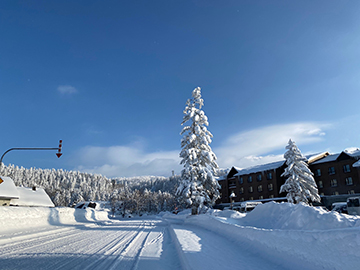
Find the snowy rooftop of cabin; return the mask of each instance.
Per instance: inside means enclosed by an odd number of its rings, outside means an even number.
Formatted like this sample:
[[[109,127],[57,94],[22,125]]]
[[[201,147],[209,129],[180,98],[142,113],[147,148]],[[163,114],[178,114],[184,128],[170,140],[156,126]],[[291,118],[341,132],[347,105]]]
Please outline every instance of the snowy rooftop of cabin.
[[[19,194],[17,189],[12,179],[9,177],[0,176],[0,198],[8,199],[19,198]]]
[[[11,200],[11,204],[13,205],[24,206],[36,206],[49,207],[53,207],[55,206],[43,188],[36,188],[36,190],[31,189],[33,188],[20,187],[16,187],[19,194],[19,199],[15,199]]]

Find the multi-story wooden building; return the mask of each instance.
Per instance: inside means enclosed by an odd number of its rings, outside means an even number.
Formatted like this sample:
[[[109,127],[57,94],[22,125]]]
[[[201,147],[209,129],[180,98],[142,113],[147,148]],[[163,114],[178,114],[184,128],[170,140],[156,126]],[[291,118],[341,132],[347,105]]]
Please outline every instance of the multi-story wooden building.
[[[284,184],[286,179],[281,176],[287,166],[285,160],[281,161],[252,167],[242,170],[233,166],[227,175],[218,179],[221,189],[221,198],[217,203],[230,203],[230,195],[234,193],[233,201],[237,202],[257,200],[263,201],[285,197],[287,193],[280,193],[280,187]],[[338,154],[331,155],[327,152],[307,157],[310,170],[314,173],[314,178],[318,186],[319,193],[322,197],[345,194],[349,195],[353,194],[360,193],[360,168],[352,166],[360,159],[360,150],[349,151],[346,150]]]

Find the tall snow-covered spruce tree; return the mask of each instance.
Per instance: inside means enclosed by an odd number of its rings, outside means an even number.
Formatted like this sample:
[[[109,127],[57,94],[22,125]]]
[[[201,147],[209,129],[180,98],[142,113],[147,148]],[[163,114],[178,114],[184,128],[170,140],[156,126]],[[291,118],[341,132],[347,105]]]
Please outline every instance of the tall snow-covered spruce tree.
[[[288,166],[284,172],[281,176],[287,177],[287,179],[280,189],[280,193],[283,192],[287,192],[287,198],[288,202],[293,203],[298,203],[303,202],[309,205],[309,200],[311,201],[320,202],[320,198],[317,187],[316,183],[313,177],[313,174],[308,167],[307,160],[302,154],[294,142],[290,139],[286,147],[287,151],[285,152],[284,157]]]
[[[176,193],[179,196],[183,196],[188,204],[192,206],[192,214],[197,215],[204,205],[212,206],[220,196],[219,190],[220,186],[214,177],[215,171],[218,167],[216,161],[216,157],[209,145],[213,136],[207,129],[208,124],[208,119],[202,109],[204,102],[201,96],[201,89],[198,87],[192,91],[192,98],[187,100],[181,125],[186,124],[179,135],[183,135],[181,142],[182,151],[180,153],[181,163],[184,167],[181,173],[181,181]]]

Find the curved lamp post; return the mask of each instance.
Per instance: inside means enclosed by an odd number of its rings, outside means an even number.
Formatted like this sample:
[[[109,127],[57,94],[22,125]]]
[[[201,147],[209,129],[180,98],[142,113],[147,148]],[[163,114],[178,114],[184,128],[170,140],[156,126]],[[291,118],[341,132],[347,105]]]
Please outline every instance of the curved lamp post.
[[[56,154],[59,159],[62,154],[61,152],[62,146],[62,140],[60,140],[59,143],[59,147],[57,148],[11,148],[4,152],[0,159],[0,167],[1,169],[2,161],[3,159],[6,154],[11,151],[16,150],[58,150],[58,154],[57,152]]]

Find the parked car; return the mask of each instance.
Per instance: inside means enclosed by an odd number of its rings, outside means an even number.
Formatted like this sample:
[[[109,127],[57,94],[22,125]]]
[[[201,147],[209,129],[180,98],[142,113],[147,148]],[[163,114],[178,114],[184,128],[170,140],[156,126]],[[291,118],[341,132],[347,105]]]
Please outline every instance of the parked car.
[[[255,207],[263,203],[261,202],[245,202],[241,203],[240,211],[245,213],[248,212],[252,211]]]
[[[360,215],[360,197],[349,197],[347,200],[347,209],[349,214],[354,215]]]
[[[347,202],[337,202],[332,204],[331,211],[335,211],[339,213],[343,213],[348,214],[347,206]]]

